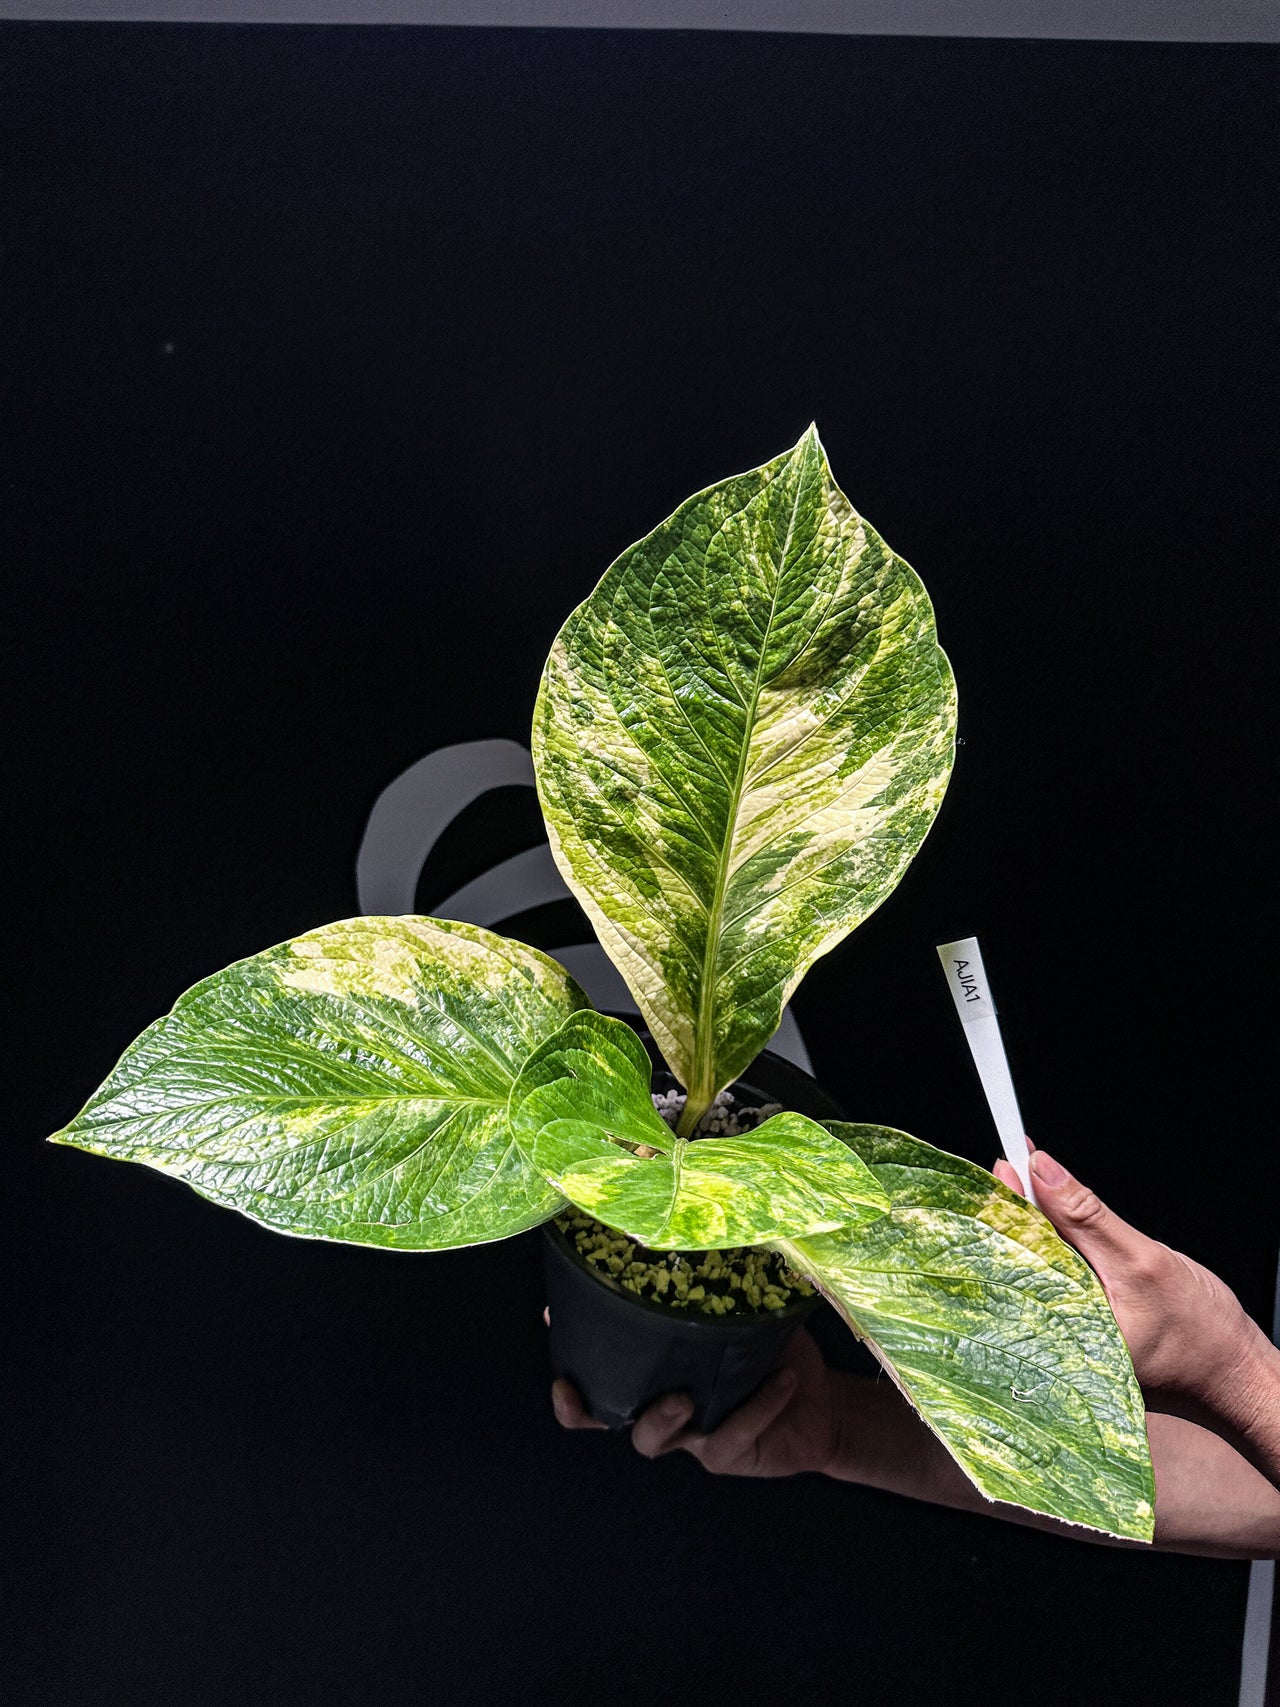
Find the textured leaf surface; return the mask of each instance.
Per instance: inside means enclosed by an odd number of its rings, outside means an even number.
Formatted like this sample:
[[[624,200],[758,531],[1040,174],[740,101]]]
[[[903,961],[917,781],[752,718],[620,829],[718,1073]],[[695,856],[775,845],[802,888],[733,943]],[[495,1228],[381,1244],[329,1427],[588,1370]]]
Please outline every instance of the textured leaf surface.
[[[920,844],[941,801],[952,762],[955,700],[951,670],[937,644],[932,609],[919,578],[856,513],[837,487],[812,428],[791,453],[692,497],[665,523],[622,555],[564,626],[548,659],[535,714],[532,751],[553,854],[626,981],[663,1053],[690,1092],[690,1120],[764,1047],[803,972],[886,898]]]
[[[548,957],[474,926],[432,919],[367,917],[328,925],[230,967],[197,985],[130,1047],[104,1086],[55,1141],[152,1166],[276,1229],[302,1235],[409,1249],[441,1248],[501,1238],[548,1218],[564,1201],[524,1160],[507,1123],[508,1093],[527,1057],[586,999],[561,967]]]
[[[1154,1490],[1141,1395],[1123,1339],[1101,1286],[1086,1263],[1059,1239],[1045,1218],[982,1170],[908,1136],[881,1128],[829,1124],[866,1161],[892,1199],[891,1213],[868,1227],[777,1244],[799,1271],[811,1276],[891,1372],[903,1391],[983,1495],[1116,1535],[1149,1541],[1154,1527]]]
[[[818,1232],[884,1214],[889,1200],[871,1172],[849,1148],[803,1115],[777,1113],[749,1135],[677,1139],[654,1110],[650,1092],[651,1066],[643,1046],[624,1022],[580,1012],[532,1056],[511,1094],[512,1125],[530,1162],[579,1208],[653,1248],[700,1250],[758,1243],[781,1232]],[[638,1154],[631,1145],[646,1147],[658,1154]]]

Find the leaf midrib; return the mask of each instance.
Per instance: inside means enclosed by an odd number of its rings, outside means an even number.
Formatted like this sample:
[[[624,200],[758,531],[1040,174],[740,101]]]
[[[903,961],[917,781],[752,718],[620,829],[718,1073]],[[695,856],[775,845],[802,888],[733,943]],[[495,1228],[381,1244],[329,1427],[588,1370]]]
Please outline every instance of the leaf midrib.
[[[718,855],[716,883],[708,919],[708,931],[701,972],[695,1049],[694,1086],[685,1087],[690,1101],[704,1091],[711,1066],[711,1024],[716,987],[713,975],[718,959],[723,923],[724,903],[729,880],[732,850],[748,766],[752,732],[756,721],[769,639],[776,613],[778,595],[797,520],[809,445],[806,439],[805,452],[796,473],[796,484],[785,539],[778,559],[769,613],[763,628],[756,670],[744,721],[744,730],[727,818],[727,835]]]
[[[507,1097],[458,1096],[427,1092],[407,1092],[369,1096],[354,1094],[324,1096],[313,1093],[274,1097],[255,1095],[228,1095],[191,1102],[176,1103],[166,1108],[108,1116],[81,1123],[78,1119],[51,1136],[50,1142],[60,1142],[65,1135],[78,1130],[95,1131],[111,1127],[244,1103],[266,1112],[290,1105],[339,1108],[354,1105],[424,1102],[458,1105],[506,1106]]]

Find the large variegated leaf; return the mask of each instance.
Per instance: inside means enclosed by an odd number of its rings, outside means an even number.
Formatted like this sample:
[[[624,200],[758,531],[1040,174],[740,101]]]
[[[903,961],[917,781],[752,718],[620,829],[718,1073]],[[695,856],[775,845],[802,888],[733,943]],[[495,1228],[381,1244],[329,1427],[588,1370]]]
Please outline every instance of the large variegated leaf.
[[[950,669],[937,644],[932,609],[919,578],[855,512],[835,483],[813,428],[790,453],[700,493],[619,558],[563,627],[548,659],[535,714],[532,752],[553,855],[625,979],[662,1051],[690,1093],[684,1131],[766,1043],[803,972],[887,897],[920,844],[941,801],[952,762],[955,697]]]
[[[776,1244],[792,1263],[815,1282],[889,1370],[904,1393],[983,1495],[1118,1536],[1149,1541],[1154,1528],[1154,1489],[1141,1395],[1125,1344],[1101,1286],[1086,1263],[1058,1238],[1045,1218],[981,1169],[901,1133],[869,1126],[829,1124],[869,1166],[891,1197],[891,1213],[867,1227]]]
[[[530,1058],[511,1094],[511,1123],[529,1161],[579,1208],[653,1248],[699,1250],[754,1244],[780,1233],[795,1235],[863,1223],[887,1210],[888,1198],[870,1171],[848,1147],[802,1115],[780,1112],[750,1134],[734,1137],[676,1138],[656,1113],[650,1095],[651,1063],[635,1034],[623,1022],[584,1011],[574,1016]]]
[[[526,1059],[586,998],[559,965],[543,954],[471,925],[427,919],[366,917],[329,925],[229,967],[196,986],[132,1045],[102,1088],[54,1141],[147,1165],[185,1180],[203,1195],[286,1233],[408,1249],[442,1248],[502,1238],[548,1218],[564,1201],[524,1160],[507,1123],[508,1093]]]

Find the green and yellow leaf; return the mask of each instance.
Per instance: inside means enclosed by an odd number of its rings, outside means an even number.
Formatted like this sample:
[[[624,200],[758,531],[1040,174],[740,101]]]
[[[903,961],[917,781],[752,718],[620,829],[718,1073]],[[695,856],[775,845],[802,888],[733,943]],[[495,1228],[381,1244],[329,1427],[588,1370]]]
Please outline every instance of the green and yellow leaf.
[[[946,786],[953,758],[955,689],[922,582],[856,512],[835,483],[812,428],[790,453],[699,493],[617,560],[563,627],[547,662],[535,713],[533,748],[539,790],[555,860],[625,979],[663,1054],[690,1093],[685,1130],[766,1044],[802,974],[889,895],[928,831]]]
[[[1045,1217],[978,1167],[898,1132],[876,1127],[830,1123],[827,1127],[863,1159],[891,1198],[891,1213],[868,1226],[774,1244],[799,1271],[810,1276],[895,1378],[896,1383],[978,1489],[987,1497],[1113,1535],[1148,1542],[1154,1530],[1154,1489],[1141,1392],[1107,1297],[1089,1266],[1059,1239]]]
[[[778,1113],[752,1132],[738,1137],[676,1138],[656,1113],[650,1094],[651,1067],[643,1046],[624,1022],[587,1012],[576,1014],[531,1057],[511,1093],[511,1123],[529,1161],[577,1207],[655,1249],[701,1250],[755,1244],[781,1233],[800,1235],[866,1222],[888,1210],[888,1197],[856,1154],[814,1122],[798,1114]]]
[[[365,917],[328,925],[231,966],[198,984],[131,1046],[101,1089],[54,1141],[153,1167],[281,1232],[403,1249],[433,1249],[501,1239],[549,1218],[564,1200],[524,1159],[507,1123],[508,1094],[526,1060],[586,999],[562,968],[547,956],[472,925],[414,917]]]

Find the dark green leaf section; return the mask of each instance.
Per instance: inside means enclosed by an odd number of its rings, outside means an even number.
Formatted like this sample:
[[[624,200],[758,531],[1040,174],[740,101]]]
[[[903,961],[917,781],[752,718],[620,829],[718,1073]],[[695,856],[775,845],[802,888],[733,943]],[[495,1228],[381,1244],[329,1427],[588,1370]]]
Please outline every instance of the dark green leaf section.
[[[523,1158],[506,1120],[509,1090],[528,1057],[586,998],[551,958],[471,925],[413,917],[367,917],[331,924],[231,966],[197,985],[132,1045],[102,1088],[54,1141],[151,1166],[281,1232],[404,1249],[444,1248],[503,1238],[549,1218],[564,1200]]]
[[[799,978],[892,891],[934,820],[951,770],[955,715],[954,686],[922,582],[857,513],[836,485],[815,430],[811,429],[790,453],[693,496],[651,534],[623,553],[563,627],[546,664],[531,742],[554,857],[632,991],[661,1050],[691,1095],[685,1130],[767,1043]]]
[[[1150,1541],[1154,1520],[1154,1487],[1140,1390],[1106,1295],[1087,1264],[1061,1241],[1043,1216],[981,1169],[903,1134],[877,1127],[831,1123],[827,1126],[864,1160],[891,1198],[890,1214],[865,1227],[775,1244],[801,1272],[810,1275],[890,1371],[902,1390],[984,1496],[1118,1536]]]
[[[653,1248],[699,1250],[758,1243],[783,1231],[797,1234],[865,1222],[888,1209],[888,1199],[867,1167],[843,1143],[803,1116],[782,1112],[740,1137],[675,1138],[653,1108],[649,1057],[631,1029],[620,1021],[587,1012],[575,1014],[528,1062],[511,1094],[511,1123],[530,1162],[577,1207]]]

